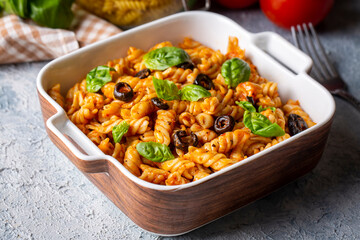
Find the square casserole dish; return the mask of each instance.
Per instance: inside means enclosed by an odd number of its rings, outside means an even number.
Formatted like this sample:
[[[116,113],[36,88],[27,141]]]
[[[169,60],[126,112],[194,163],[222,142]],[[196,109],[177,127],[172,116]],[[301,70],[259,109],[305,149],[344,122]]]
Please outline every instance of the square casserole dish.
[[[74,52],[51,62],[44,67],[38,75],[37,88],[47,132],[53,142],[75,165],[88,178],[123,212],[140,227],[152,233],[169,236],[183,234],[210,222],[227,214],[268,194],[307,173],[316,166],[323,152],[331,125],[335,108],[334,100],[330,93],[307,74],[312,64],[311,59],[277,34],[268,32],[254,34],[247,31],[230,19],[214,13],[193,11],[176,14],[138,27]],[[68,119],[65,112],[46,92],[54,85],[60,82],[63,96],[76,83],[85,77],[89,70],[110,60],[125,56],[128,47],[132,46],[146,50],[155,44],[164,41],[171,41],[175,46],[186,37],[190,37],[214,49],[226,53],[228,36],[237,36],[240,47],[245,49],[247,55],[258,69],[261,76],[278,83],[278,90],[283,102],[291,98],[300,101],[302,107],[317,124],[289,139],[233,165],[200,180],[179,186],[162,186],[146,182],[131,174],[124,166],[111,156],[105,155]]]

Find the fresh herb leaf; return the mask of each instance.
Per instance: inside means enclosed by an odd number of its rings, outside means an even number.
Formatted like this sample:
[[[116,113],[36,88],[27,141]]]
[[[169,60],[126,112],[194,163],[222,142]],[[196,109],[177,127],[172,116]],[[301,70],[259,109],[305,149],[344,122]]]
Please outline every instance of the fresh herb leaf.
[[[264,107],[260,105],[258,108],[258,112],[260,112],[264,111],[268,109],[271,109],[274,113],[276,110],[276,108],[274,107]]]
[[[183,49],[174,47],[161,47],[163,48],[156,49],[149,52],[143,56],[144,61],[147,68],[155,70],[164,70],[170,67],[186,62],[191,62],[190,57]]]
[[[86,78],[86,90],[89,92],[96,92],[100,90],[102,86],[104,86],[106,83],[111,81],[112,79],[110,72],[111,71],[115,71],[115,69],[107,66],[98,66],[90,71],[87,75]]]
[[[247,62],[244,61],[238,58],[233,58],[224,62],[221,68],[221,74],[224,78],[225,79],[225,83],[231,88],[235,88],[239,83],[248,81],[250,77],[250,71],[251,73],[250,67]]]
[[[13,13],[23,18],[30,18],[40,25],[53,28],[69,28],[72,22],[73,18],[73,13],[71,9],[74,0],[0,0],[0,6],[4,8],[5,12]]]
[[[245,101],[236,101],[235,103],[241,107],[246,111],[252,112],[256,112],[256,108],[252,105],[252,103]]]
[[[31,19],[40,25],[46,26],[52,28],[61,28],[65,29],[70,27],[74,16],[71,7],[74,1],[75,0],[29,0],[30,15]]]
[[[136,148],[139,154],[144,157],[152,161],[157,162],[162,162],[173,159],[175,158],[171,152],[170,148],[167,145],[159,143],[153,142],[141,142],[136,145]]]
[[[23,18],[25,18],[29,17],[29,2],[26,0],[0,0],[0,5],[3,6],[3,7],[6,12],[15,14]]]
[[[198,85],[187,85],[179,91],[180,97],[181,95],[181,100],[196,101],[197,101],[202,98],[211,96],[211,93],[203,87],[202,87]]]
[[[122,121],[121,123],[113,127],[112,132],[113,138],[115,143],[119,143],[121,140],[124,134],[126,134],[130,126],[126,121]]]
[[[253,133],[260,136],[267,137],[283,136],[285,133],[284,131],[279,125],[275,123],[271,123],[271,121],[265,116],[259,113],[255,112],[253,112],[245,111],[243,118],[243,122],[247,128],[249,128],[251,131]]]
[[[180,99],[178,87],[172,82],[167,80],[156,79],[158,78],[153,77],[153,84],[158,97],[159,98],[170,101],[172,100],[176,100]]]

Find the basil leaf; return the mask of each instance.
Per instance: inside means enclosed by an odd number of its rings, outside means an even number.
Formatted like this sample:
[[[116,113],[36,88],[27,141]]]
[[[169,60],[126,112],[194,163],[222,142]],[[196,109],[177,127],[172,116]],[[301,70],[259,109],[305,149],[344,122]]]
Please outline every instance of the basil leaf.
[[[235,88],[239,83],[248,81],[249,80],[251,71],[249,66],[248,63],[238,58],[233,58],[224,62],[221,68],[221,74],[224,78],[225,79],[225,83],[231,88]]]
[[[172,100],[176,100],[180,99],[179,92],[178,94],[179,91],[177,87],[173,82],[166,80],[156,79],[158,78],[153,77],[153,84],[158,97],[162,99],[170,101]]]
[[[243,121],[246,127],[250,129],[252,133],[253,133],[260,136],[267,137],[283,136],[285,133],[283,129],[277,124],[275,123],[271,123],[271,121],[265,116],[259,113],[255,112],[253,112],[245,111],[243,118]]]
[[[162,162],[173,159],[175,158],[171,152],[169,147],[167,145],[154,142],[141,142],[136,145],[136,148],[139,154],[144,157],[152,161],[157,162]]]
[[[209,91],[202,87],[198,85],[187,85],[179,91],[179,92],[181,99],[181,100],[196,101],[197,101],[202,98],[211,96],[211,94]]]
[[[31,0],[29,2],[30,12],[30,16],[37,24],[52,28],[61,28],[65,29],[70,27],[74,16],[71,7],[74,0]]]
[[[30,14],[29,13],[28,1],[26,0],[2,0],[1,2],[0,0],[0,5],[3,6],[3,7],[6,12],[15,14],[23,18],[25,18],[29,17]]]
[[[241,107],[246,111],[252,112],[256,112],[256,108],[252,105],[252,103],[245,101],[236,101],[235,103]]]
[[[264,107],[260,105],[258,108],[258,112],[260,112],[264,111],[268,109],[271,109],[274,113],[276,110],[276,108],[274,107]]]
[[[121,140],[124,134],[126,134],[130,126],[126,121],[122,121],[121,123],[113,127],[112,132],[113,138],[115,143],[119,143]]]
[[[156,49],[149,52],[143,56],[144,61],[147,68],[155,70],[164,70],[170,67],[186,62],[190,62],[190,56],[183,49],[174,47],[161,47],[163,48]]]
[[[258,130],[254,132],[254,134],[265,137],[272,137],[283,136],[285,133],[283,129],[277,124],[276,123],[272,123],[272,124],[268,126]]]
[[[98,66],[90,71],[87,75],[86,78],[86,90],[89,92],[96,92],[100,90],[102,86],[104,86],[106,83],[111,81],[112,79],[111,74],[110,76],[110,71],[115,71],[115,69],[105,66]]]

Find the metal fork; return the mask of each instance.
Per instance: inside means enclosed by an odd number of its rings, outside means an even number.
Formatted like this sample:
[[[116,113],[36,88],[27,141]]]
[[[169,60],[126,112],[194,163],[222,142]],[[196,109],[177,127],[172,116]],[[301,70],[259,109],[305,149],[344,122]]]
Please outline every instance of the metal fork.
[[[360,112],[360,102],[352,95],[347,91],[347,87],[345,83],[339,75],[333,65],[329,60],[324,48],[319,39],[312,24],[310,22],[308,25],[304,23],[304,24],[291,27],[292,35],[296,47],[304,51],[312,58],[314,65],[312,69],[312,73],[317,80],[334,95],[338,96],[344,99],[350,103]]]

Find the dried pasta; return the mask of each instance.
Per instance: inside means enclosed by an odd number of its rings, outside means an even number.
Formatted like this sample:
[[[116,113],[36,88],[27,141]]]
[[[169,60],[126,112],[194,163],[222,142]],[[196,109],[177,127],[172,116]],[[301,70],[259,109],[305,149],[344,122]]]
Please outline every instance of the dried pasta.
[[[95,93],[88,92],[84,79],[69,89],[65,97],[61,96],[59,83],[49,90],[49,95],[64,108],[70,120],[84,132],[104,153],[112,156],[125,166],[130,172],[141,179],[155,184],[170,185],[184,184],[201,179],[273,146],[291,137],[289,130],[289,115],[295,114],[301,117],[308,127],[316,125],[301,107],[299,101],[289,100],[283,105],[278,92],[277,83],[268,81],[259,75],[254,65],[245,56],[244,50],[239,47],[237,38],[230,36],[227,54],[212,49],[190,38],[185,38],[178,47],[186,51],[191,60],[192,67],[172,66],[162,70],[148,70],[143,58],[149,51],[173,46],[169,41],[157,44],[147,51],[130,47],[126,56],[109,62],[105,65],[110,68],[110,81],[106,83]],[[180,98],[159,100],[159,95],[153,83],[153,77],[172,83],[181,91],[187,86],[194,85],[201,75],[208,77],[213,85],[208,91],[209,95],[195,100],[185,100]],[[238,58],[249,64],[250,74],[248,81],[242,82],[231,88],[222,74],[221,69],[225,62],[234,58]],[[250,129],[245,120],[250,110],[237,102],[245,102],[251,105],[254,110],[271,124],[276,124],[284,134],[269,137],[256,134],[255,129]],[[174,158],[165,161],[155,162],[139,153],[138,147],[140,143],[159,144],[169,150]],[[114,95],[118,83],[125,84],[134,92],[129,101],[120,100]],[[150,2],[116,1],[117,6],[127,7],[131,9],[145,9]],[[233,121],[232,128],[220,133],[217,128],[218,120],[225,116]],[[128,127],[121,140],[116,142],[112,134],[115,127],[126,123]],[[154,4],[158,1],[150,1]]]
[[[87,10],[120,26],[131,26],[138,25],[142,23],[162,17],[179,11],[182,7],[181,1],[161,0],[76,0],[76,3]]]

